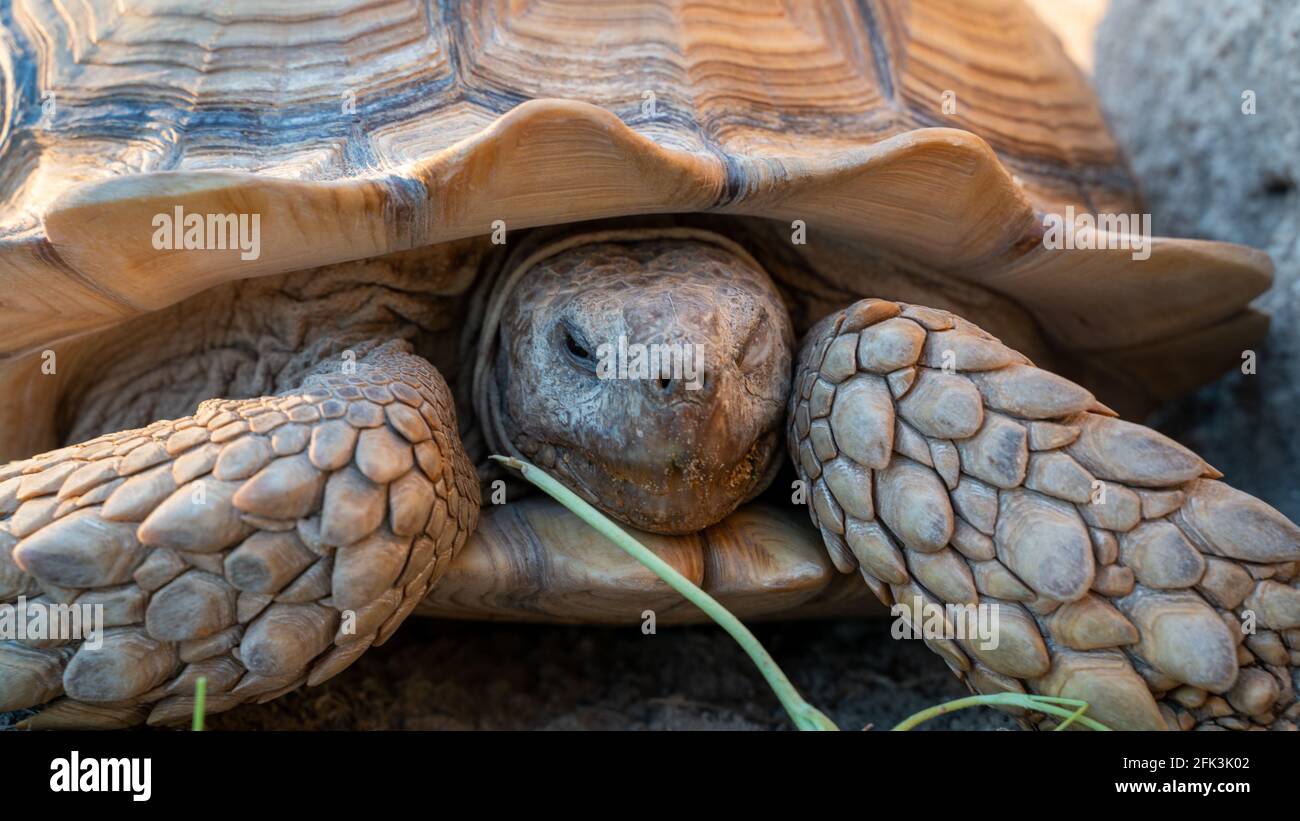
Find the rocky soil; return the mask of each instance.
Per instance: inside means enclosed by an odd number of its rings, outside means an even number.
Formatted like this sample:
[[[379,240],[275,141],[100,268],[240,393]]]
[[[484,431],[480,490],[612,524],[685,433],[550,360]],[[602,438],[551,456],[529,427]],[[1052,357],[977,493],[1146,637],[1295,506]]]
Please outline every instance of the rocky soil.
[[[264,705],[244,707],[210,720],[213,729],[558,729],[563,730],[792,729],[790,721],[746,655],[721,630],[703,627],[661,629],[656,636],[643,636],[638,628],[589,628],[498,625],[411,619],[387,646],[368,652],[355,666],[320,688],[298,692]],[[885,729],[918,710],[968,693],[922,642],[891,640],[887,622],[813,622],[755,626],[755,632],[808,701],[826,712],[844,730]],[[1014,728],[1012,719],[993,710],[969,710],[925,724],[924,729]]]
[[[1300,415],[1300,158],[1300,4],[1262,0],[1114,0],[1096,36],[1095,81],[1104,109],[1118,140],[1127,153],[1153,216],[1155,233],[1244,243],[1269,251],[1277,267],[1274,286],[1256,304],[1273,317],[1270,336],[1258,350],[1256,375],[1232,374],[1160,413],[1155,420],[1163,431],[1193,448],[1226,474],[1226,480],[1274,505],[1294,520],[1300,520],[1300,441],[1295,424]],[[1253,98],[1254,114],[1244,113],[1243,106]]]

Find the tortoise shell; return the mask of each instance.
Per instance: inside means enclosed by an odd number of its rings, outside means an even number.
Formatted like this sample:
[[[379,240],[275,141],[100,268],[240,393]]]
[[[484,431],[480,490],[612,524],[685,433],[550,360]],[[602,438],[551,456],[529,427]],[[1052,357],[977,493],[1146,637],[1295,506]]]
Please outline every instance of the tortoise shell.
[[[1081,212],[1140,212],[1135,186],[1083,76],[1037,17],[1017,0],[927,0],[792,4],[780,2],[428,3],[334,1],[216,8],[185,0],[125,12],[109,0],[90,0],[67,9],[21,0],[0,17],[3,119],[0,125],[0,322],[0,357],[28,361],[47,346],[165,307],[225,281],[305,269],[505,230],[628,215],[707,212],[801,222],[816,240],[794,249],[845,295],[874,296],[870,260],[903,261],[909,270],[998,292],[1025,309],[1053,345],[1074,356],[1073,375],[1114,403],[1117,393],[1149,400],[1174,396],[1217,375],[1264,332],[1266,320],[1246,306],[1270,281],[1270,263],[1263,253],[1219,243],[1155,238],[1150,259],[1134,260],[1128,250],[1048,250],[1041,241],[1044,215],[1070,206]],[[260,214],[260,255],[245,260],[238,250],[157,249],[153,219],[178,208],[186,214]],[[0,379],[11,384],[23,368],[10,361]],[[34,410],[16,399],[5,422]]]

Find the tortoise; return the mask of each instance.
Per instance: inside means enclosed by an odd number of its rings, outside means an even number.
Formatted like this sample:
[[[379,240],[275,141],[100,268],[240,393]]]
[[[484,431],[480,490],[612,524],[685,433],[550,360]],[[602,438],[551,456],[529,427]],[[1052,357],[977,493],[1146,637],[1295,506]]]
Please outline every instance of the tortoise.
[[[321,683],[388,638],[409,615],[632,623],[656,607],[669,622],[698,618],[551,503],[524,494],[485,458],[496,452],[536,461],[744,615],[778,618],[863,611],[865,591],[885,604],[978,605],[999,619],[997,646],[955,635],[948,611],[925,643],[975,692],[1025,691],[1088,699],[1094,718],[1116,728],[1295,728],[1300,640],[1300,529],[1267,504],[1233,489],[1195,453],[1130,419],[1217,376],[1260,339],[1268,321],[1248,305],[1270,282],[1269,258],[1246,247],[1151,237],[1145,256],[1117,241],[1049,247],[1050,214],[1141,214],[1137,190],[1084,79],[1039,20],[1018,2],[707,3],[497,4],[239,4],[215,10],[183,0],[130,13],[96,0],[65,10],[20,1],[0,16],[3,76],[0,379],[0,601],[29,608],[102,604],[99,640],[24,636],[0,642],[0,710],[44,706],[29,727],[121,727],[188,717],[196,678],[207,677],[210,712]],[[608,369],[628,346],[665,355],[657,368]]]

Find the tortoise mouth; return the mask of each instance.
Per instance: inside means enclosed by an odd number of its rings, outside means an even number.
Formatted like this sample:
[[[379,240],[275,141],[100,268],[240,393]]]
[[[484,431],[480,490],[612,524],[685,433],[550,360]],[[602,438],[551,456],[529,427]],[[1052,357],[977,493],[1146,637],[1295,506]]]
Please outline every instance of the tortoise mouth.
[[[758,438],[735,462],[706,470],[699,464],[669,464],[657,469],[631,465],[603,454],[594,458],[579,448],[547,445],[530,448],[524,452],[541,467],[549,471],[589,502],[619,521],[641,530],[667,535],[683,535],[696,532],[714,524],[763,492],[780,468],[782,427],[778,427]]]

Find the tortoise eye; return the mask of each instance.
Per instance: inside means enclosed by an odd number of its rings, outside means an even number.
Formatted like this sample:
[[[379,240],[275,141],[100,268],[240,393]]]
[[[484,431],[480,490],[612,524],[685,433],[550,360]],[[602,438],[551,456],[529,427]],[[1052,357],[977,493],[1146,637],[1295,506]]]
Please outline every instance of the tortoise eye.
[[[571,360],[582,369],[594,372],[596,368],[595,358],[589,347],[582,338],[575,330],[566,324],[562,328],[563,339],[565,350]]]
[[[769,362],[774,353],[777,339],[765,310],[751,332],[737,352],[737,362],[743,372],[747,373],[756,369]]]

